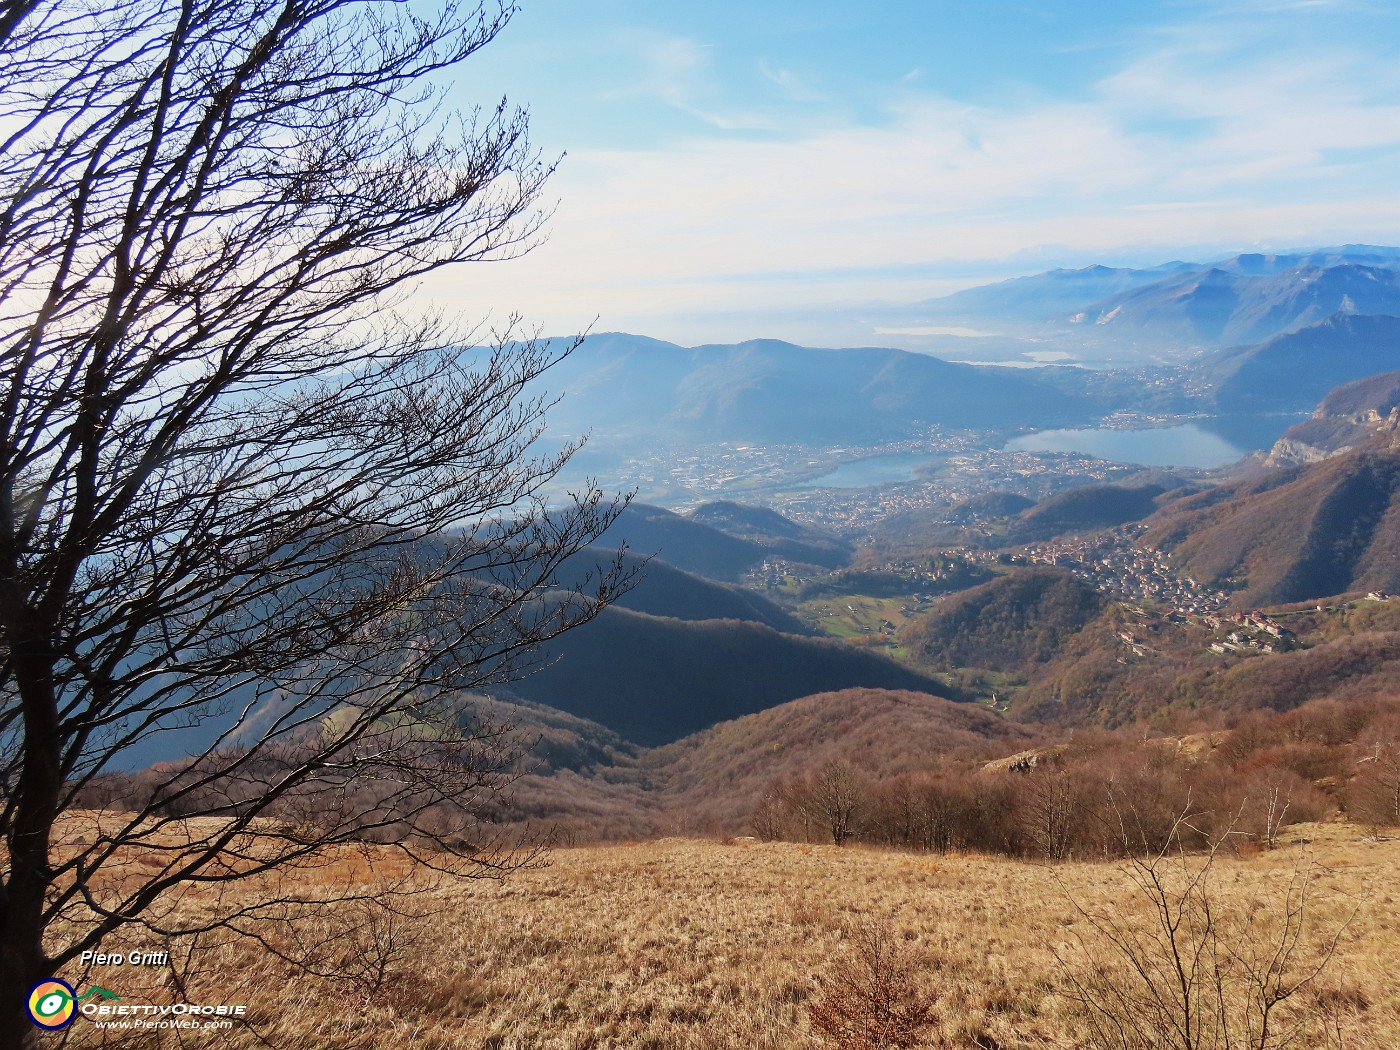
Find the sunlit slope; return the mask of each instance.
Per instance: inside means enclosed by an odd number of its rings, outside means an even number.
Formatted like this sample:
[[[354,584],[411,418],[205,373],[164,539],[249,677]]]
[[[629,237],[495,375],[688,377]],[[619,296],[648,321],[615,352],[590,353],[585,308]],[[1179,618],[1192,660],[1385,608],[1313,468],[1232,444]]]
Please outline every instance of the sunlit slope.
[[[1357,590],[1400,589],[1400,450],[1384,440],[1304,469],[1282,470],[1265,478],[1237,483],[1184,499],[1165,508],[1154,520],[1143,541],[1171,551],[1175,568],[1202,581],[1217,582],[1231,589],[1234,604],[1244,606],[1300,601]]]

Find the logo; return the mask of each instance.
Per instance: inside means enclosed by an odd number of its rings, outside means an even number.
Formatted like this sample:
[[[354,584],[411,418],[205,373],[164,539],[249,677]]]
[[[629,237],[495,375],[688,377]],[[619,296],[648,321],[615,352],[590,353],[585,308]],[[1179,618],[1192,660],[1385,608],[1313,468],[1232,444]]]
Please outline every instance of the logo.
[[[28,1010],[32,1021],[38,1027],[48,1030],[59,1030],[69,1025],[75,1016],[77,1003],[94,995],[107,1000],[116,1000],[120,997],[108,990],[94,986],[79,997],[68,983],[56,978],[50,978],[39,982],[32,988],[27,1001]]]

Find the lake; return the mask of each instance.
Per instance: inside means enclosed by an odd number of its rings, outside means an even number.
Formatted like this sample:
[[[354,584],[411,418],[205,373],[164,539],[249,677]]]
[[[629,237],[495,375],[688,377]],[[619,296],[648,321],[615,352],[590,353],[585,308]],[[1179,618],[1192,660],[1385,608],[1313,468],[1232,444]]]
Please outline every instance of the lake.
[[[1170,427],[1136,430],[1098,428],[1045,430],[1015,438],[1006,445],[1006,450],[1075,452],[1119,462],[1161,467],[1213,468],[1233,463],[1248,451],[1193,422]]]

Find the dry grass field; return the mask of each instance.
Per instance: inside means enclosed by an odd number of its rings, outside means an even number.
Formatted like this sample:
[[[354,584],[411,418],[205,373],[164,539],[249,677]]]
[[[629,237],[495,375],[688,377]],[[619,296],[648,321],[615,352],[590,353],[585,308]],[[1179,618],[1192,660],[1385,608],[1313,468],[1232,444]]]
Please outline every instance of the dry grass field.
[[[356,1048],[400,1047],[535,1048],[796,1048],[846,1045],[1011,1048],[1096,1046],[1075,990],[1096,961],[1119,971],[1118,957],[1085,915],[1119,918],[1150,932],[1154,915],[1120,863],[1070,863],[1054,866],[978,856],[913,854],[793,844],[672,840],[554,851],[542,865],[497,881],[437,883],[381,848],[338,855],[298,878],[340,887],[409,881],[400,916],[381,915],[352,904],[307,926],[267,919],[259,928],[269,946],[214,935],[174,948],[171,967],[99,967],[62,975],[80,986],[99,983],[133,1004],[187,1002],[248,1003],[248,1023],[218,1032],[104,1030],[80,1017],[69,1031],[68,1046]],[[1301,939],[1282,976],[1306,974],[1334,936],[1336,950],[1325,969],[1276,1010],[1277,1033],[1299,1024],[1295,1046],[1383,1050],[1400,1046],[1396,903],[1400,895],[1400,841],[1375,840],[1353,825],[1295,825],[1278,850],[1216,859],[1207,888],[1225,941],[1238,948],[1276,943],[1283,901],[1307,891]],[[861,1029],[860,990],[878,982],[898,1000],[891,1008],[929,1020],[910,1040],[824,1036],[820,1019],[843,1016]],[[310,951],[325,977],[301,973],[270,951]],[[151,949],[149,939],[114,936],[105,950]],[[200,908],[199,894],[190,894],[179,907]]]

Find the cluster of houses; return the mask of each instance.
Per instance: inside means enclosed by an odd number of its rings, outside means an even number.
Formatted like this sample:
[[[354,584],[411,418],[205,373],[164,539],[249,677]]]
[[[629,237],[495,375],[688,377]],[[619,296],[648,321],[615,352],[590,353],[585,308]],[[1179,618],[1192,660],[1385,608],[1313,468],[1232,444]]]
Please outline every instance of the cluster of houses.
[[[1224,591],[1207,589],[1192,577],[1180,577],[1172,570],[1167,554],[1154,548],[1134,546],[1135,529],[1128,527],[1073,540],[1028,545],[1012,558],[1013,563],[1064,567],[1096,588],[1120,598],[1148,600],[1196,617],[1220,610],[1229,597]]]
[[[1209,647],[1211,651],[1221,655],[1249,651],[1255,651],[1269,654],[1290,649],[1297,643],[1293,632],[1261,612],[1237,612],[1229,616],[1209,615],[1201,618],[1204,625],[1215,630],[1229,630],[1228,634],[1222,639],[1213,640]]]

